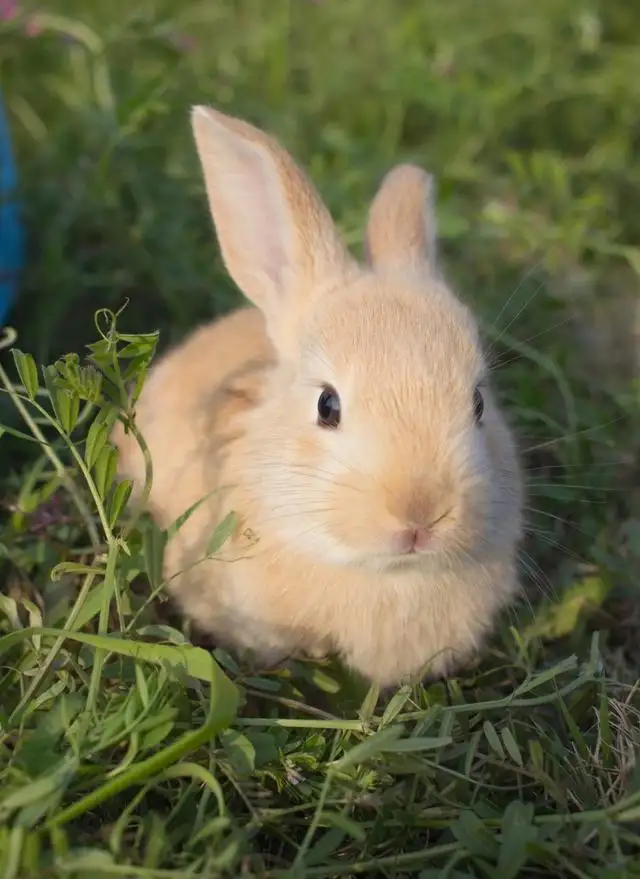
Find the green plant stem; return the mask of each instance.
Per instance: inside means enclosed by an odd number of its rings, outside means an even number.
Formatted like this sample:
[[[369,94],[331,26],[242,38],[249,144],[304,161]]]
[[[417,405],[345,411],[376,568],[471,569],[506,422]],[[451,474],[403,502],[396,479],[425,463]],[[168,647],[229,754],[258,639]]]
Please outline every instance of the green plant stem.
[[[426,862],[455,852],[462,854],[462,849],[458,842],[426,847],[417,851],[371,859],[366,861],[338,863],[332,863],[331,865],[315,867],[306,867],[304,871],[304,877],[329,877],[341,875],[356,874],[380,870],[386,867],[391,868],[403,868],[422,865]],[[290,879],[291,871],[274,871],[273,876],[282,879]]]
[[[323,810],[330,791],[332,781],[334,777],[334,773],[330,769],[326,774],[317,805],[302,842],[298,850],[293,864],[292,871],[294,874],[303,867],[305,857],[320,823]]]
[[[126,424],[139,446],[144,459],[145,469],[145,480],[142,492],[135,506],[135,511],[131,518],[122,529],[123,540],[132,531],[147,505],[152,486],[153,478],[153,466],[150,451],[146,442],[135,424],[133,417],[129,417]]]
[[[9,720],[12,724],[18,720],[25,708],[34,697],[50,669],[66,639],[66,632],[72,631],[77,617],[98,573],[98,572],[87,574],[66,621],[62,632],[58,637],[42,662],[36,674],[24,695],[10,716]]]
[[[102,603],[100,610],[98,631],[105,634],[108,630],[109,613],[113,594],[117,587],[116,582],[116,572],[117,562],[120,550],[117,542],[109,546],[103,589]],[[87,710],[94,710],[97,704],[103,667],[108,652],[101,648],[96,648],[91,673],[87,703]]]

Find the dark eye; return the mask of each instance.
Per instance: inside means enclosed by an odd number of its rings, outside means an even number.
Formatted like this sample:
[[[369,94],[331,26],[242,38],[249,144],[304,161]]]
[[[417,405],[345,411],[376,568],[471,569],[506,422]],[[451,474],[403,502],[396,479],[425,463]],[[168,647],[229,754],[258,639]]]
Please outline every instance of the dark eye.
[[[336,391],[330,387],[326,387],[319,396],[317,405],[318,415],[318,425],[329,428],[336,428],[340,422],[341,412],[340,399]]]
[[[479,388],[475,388],[473,396],[473,401],[474,415],[476,423],[480,424],[484,410],[484,400]]]

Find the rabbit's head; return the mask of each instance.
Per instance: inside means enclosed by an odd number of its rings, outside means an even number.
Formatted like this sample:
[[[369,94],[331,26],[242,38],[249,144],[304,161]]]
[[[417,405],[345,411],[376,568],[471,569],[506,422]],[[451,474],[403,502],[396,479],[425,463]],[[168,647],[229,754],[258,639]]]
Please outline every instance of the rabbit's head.
[[[453,294],[436,269],[431,177],[415,166],[399,165],[385,177],[370,209],[366,233],[367,264],[361,266],[349,254],[312,184],[273,138],[244,122],[198,106],[192,115],[195,138],[223,258],[239,289],[262,311],[277,361],[260,404],[249,416],[246,482],[260,510],[263,527],[293,549],[325,563],[381,569],[421,565],[439,569],[485,557],[512,559],[520,532],[521,480],[511,435],[492,395],[476,322],[467,307]]]

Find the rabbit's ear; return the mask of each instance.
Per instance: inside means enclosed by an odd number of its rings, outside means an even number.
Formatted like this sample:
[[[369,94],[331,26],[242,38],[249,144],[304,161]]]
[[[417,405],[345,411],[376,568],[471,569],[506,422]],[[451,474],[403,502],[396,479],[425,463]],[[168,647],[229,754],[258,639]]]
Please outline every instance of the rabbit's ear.
[[[192,109],[191,120],[197,150],[203,171],[207,194],[223,258],[229,273],[245,295],[266,314],[267,322],[279,318],[281,311],[300,306],[299,298],[307,295],[314,284],[336,275],[344,268],[350,259],[330,216],[311,183],[285,150],[270,136],[251,125],[207,107],[197,106]]]
[[[374,267],[410,267],[436,272],[436,248],[437,226],[433,204],[434,196],[434,182],[432,177],[419,167],[407,163],[395,167],[384,178],[370,208],[366,234],[365,246],[367,261]]]

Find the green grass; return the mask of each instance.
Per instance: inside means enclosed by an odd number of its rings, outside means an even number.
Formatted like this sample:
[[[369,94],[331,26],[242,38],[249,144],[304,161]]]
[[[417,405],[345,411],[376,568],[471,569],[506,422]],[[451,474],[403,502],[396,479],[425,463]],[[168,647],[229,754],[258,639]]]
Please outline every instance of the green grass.
[[[3,878],[244,876],[607,877],[640,876],[640,647],[640,506],[637,330],[640,263],[640,11],[631,3],[564,0],[364,0],[89,3],[56,0],[0,25],[1,83],[13,125],[31,248],[22,293],[13,317],[20,347],[36,361],[2,352],[0,539],[0,874]],[[522,558],[526,597],[503,621],[481,663],[449,683],[403,689],[386,701],[362,692],[337,666],[298,663],[275,674],[237,666],[231,656],[190,643],[188,632],[162,599],[162,535],[146,520],[128,521],[112,482],[112,456],[99,426],[84,440],[97,408],[108,422],[129,360],[121,360],[110,382],[66,359],[44,374],[36,368],[97,341],[95,310],[127,307],[117,320],[119,333],[159,333],[160,349],[239,300],[219,261],[188,124],[188,106],[202,101],[245,117],[274,131],[308,169],[354,250],[360,249],[365,209],[383,173],[396,161],[415,160],[437,175],[442,254],[448,276],[480,316],[497,360],[496,382],[519,435],[529,485],[528,534]],[[156,338],[138,336],[133,369],[143,373]],[[93,356],[113,366],[111,348],[102,339]]]

